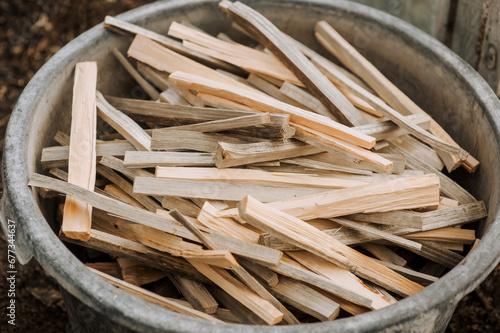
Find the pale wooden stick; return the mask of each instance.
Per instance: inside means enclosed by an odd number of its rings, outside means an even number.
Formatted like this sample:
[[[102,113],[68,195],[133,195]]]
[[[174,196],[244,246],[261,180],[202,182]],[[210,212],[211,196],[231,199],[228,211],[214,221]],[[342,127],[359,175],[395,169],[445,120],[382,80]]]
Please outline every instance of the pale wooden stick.
[[[368,251],[374,256],[380,260],[384,262],[388,262],[400,266],[404,266],[408,263],[406,260],[384,245],[370,243],[366,243],[361,245],[361,247]]]
[[[178,167],[156,167],[156,178],[189,180],[194,181],[221,182],[235,184],[248,184],[273,185],[319,188],[345,188],[364,184],[365,182],[332,177],[321,177],[302,174],[290,173],[280,173],[266,172],[258,170],[242,169],[231,168],[227,169],[207,168],[196,168],[192,167],[188,168]]]
[[[394,108],[402,114],[405,115],[421,113],[426,113],[390,81],[374,66],[366,59],[339,34],[330,26],[325,21],[319,21],[316,26],[316,35],[321,43],[342,62],[356,74],[364,80],[385,100]],[[437,122],[432,121],[430,132],[442,140],[457,147],[458,145],[442,128]],[[450,172],[460,165],[460,160],[455,156],[440,152],[440,155],[446,163],[447,167]],[[480,164],[476,159],[469,155],[465,162],[466,169],[470,172],[474,172]]]
[[[348,125],[353,126],[367,123],[360,113],[354,107],[328,80],[302,53],[294,44],[290,43],[283,37],[283,33],[266,18],[256,11],[240,2],[232,3],[226,0],[219,3],[219,7],[225,12],[236,22],[252,33],[258,36],[259,40],[289,68],[310,91],[314,95],[326,105],[330,111],[334,112],[336,117]]]
[[[175,91],[170,88],[165,90],[159,95],[159,101],[173,105],[186,106],[190,106],[191,104],[183,98]]]
[[[339,120],[323,105],[319,99],[310,94],[305,90],[291,83],[285,81],[280,87],[279,92],[289,99],[291,99],[296,102],[298,107],[304,108],[331,118],[337,121]]]
[[[96,96],[97,64],[94,62],[85,62],[76,64],[73,92],[71,131],[71,136],[69,148],[68,177],[68,182],[86,189],[90,191],[94,191],[96,168],[95,170],[96,160]],[[92,206],[68,195],[65,202],[61,232],[68,237],[85,241],[89,240],[92,220]]]
[[[284,302],[289,304],[298,309],[322,321],[332,321],[339,315],[340,309],[340,305],[318,292],[304,284],[289,278],[281,278],[279,283],[270,289],[273,294]]]
[[[233,42],[226,42],[209,35],[201,31],[190,28],[174,21],[170,26],[168,34],[174,37],[184,40],[184,45],[189,48],[218,59],[242,68],[247,71],[261,73],[283,80],[289,81],[298,85],[302,85],[299,79],[276,57],[240,44]]]
[[[301,124],[310,128],[360,146],[368,149],[372,148],[375,142],[374,138],[358,133],[354,130],[346,126],[340,124],[327,117],[304,110],[282,102],[268,96],[252,92],[247,89],[243,89],[227,84],[212,80],[196,75],[180,72],[176,72],[170,75],[170,79],[177,85],[188,89],[192,89],[237,101],[253,108],[258,111],[281,113],[290,115],[290,120],[294,123]]]
[[[262,78],[262,76],[252,73],[251,73],[246,80],[246,82],[259,89],[263,92],[285,103],[293,105],[299,107],[304,108],[304,106],[287,96],[282,93],[278,87],[266,80]],[[327,116],[332,114],[327,110],[327,114],[323,115]],[[305,108],[311,111],[316,111],[306,107]],[[322,112],[317,112],[320,113]]]
[[[214,157],[213,153],[176,152],[127,152],[125,155],[124,166],[130,168],[153,168],[159,166],[215,166]]]
[[[210,293],[203,284],[199,282],[182,276],[177,274],[170,274],[169,278],[175,286],[182,294],[192,306],[195,310],[201,311],[208,314],[214,314],[217,310],[218,304]]]
[[[146,284],[159,280],[167,276],[166,272],[151,267],[127,258],[117,258],[118,264],[121,270],[121,274],[125,281],[136,286],[140,286]]]
[[[161,96],[156,89],[140,75],[137,71],[130,63],[126,58],[117,48],[113,48],[112,53],[121,64],[126,70],[136,81],[144,90],[148,94],[152,100],[156,100]]]
[[[229,64],[184,47],[181,43],[173,39],[155,32],[111,16],[105,16],[104,28],[120,33],[126,32],[135,35],[142,35],[163,45],[173,50],[211,67],[219,67],[229,71],[238,72],[241,71]]]
[[[99,92],[97,92],[97,100],[96,100],[98,111],[99,109],[98,115],[102,118],[129,141],[137,150],[148,151],[150,150],[151,138],[140,126],[127,116],[121,112],[117,110],[107,102],[103,95]]]
[[[277,234],[292,243],[340,266],[355,272],[362,277],[367,279],[390,290],[402,295],[411,295],[421,290],[421,286],[410,281],[389,269],[387,269],[369,258],[343,244],[303,221],[283,212],[265,205],[248,196],[238,204],[239,216],[260,229]]]
[[[149,290],[138,287],[134,285],[118,279],[107,274],[101,272],[90,267],[87,268],[97,275],[113,285],[119,288],[127,291],[135,295],[143,298],[151,302],[164,306],[170,310],[178,313],[211,321],[212,322],[220,322],[219,320],[209,315],[191,308],[182,305],[168,298],[160,296],[157,294],[149,291]]]

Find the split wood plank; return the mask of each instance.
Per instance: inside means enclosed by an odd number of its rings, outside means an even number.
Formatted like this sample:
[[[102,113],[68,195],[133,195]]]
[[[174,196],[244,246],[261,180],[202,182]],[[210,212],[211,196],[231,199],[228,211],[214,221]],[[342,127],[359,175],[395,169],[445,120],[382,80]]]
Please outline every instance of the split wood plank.
[[[89,240],[85,242],[68,238],[63,235],[59,235],[61,240],[88,248],[107,253],[114,256],[125,257],[155,268],[166,271],[177,272],[182,274],[204,282],[210,281],[192,267],[182,258],[172,256],[166,253],[155,250],[144,245],[138,242],[93,229],[91,229],[91,236]]]
[[[147,196],[139,195],[133,193],[133,186],[125,179],[119,175],[111,169],[103,165],[97,165],[97,172],[102,176],[106,178],[122,190],[128,195],[138,202],[146,209],[152,212],[156,212],[156,210],[162,208],[156,201],[151,198]]]
[[[357,146],[336,138],[326,135],[325,134],[297,124],[295,125],[296,131],[295,138],[316,147],[321,150],[330,152],[334,154],[339,154],[347,159],[351,159],[355,162],[362,161],[372,166],[377,171],[384,173],[391,173],[394,167],[394,163],[378,154],[366,149]]]
[[[349,289],[354,290],[359,294],[372,300],[371,309],[375,310],[383,308],[392,304],[393,302],[379,293],[366,286],[366,284],[352,273],[345,269],[331,263],[331,262],[306,251],[295,251],[293,252],[287,252],[287,254],[299,263],[313,272],[342,285]]]
[[[211,167],[215,166],[214,157],[213,153],[176,152],[140,152],[136,151],[134,152],[130,151],[125,153],[124,166],[128,168],[154,168],[158,166],[207,166]]]
[[[192,74],[180,72],[176,72],[170,75],[170,79],[177,85],[181,87],[215,95],[242,103],[253,108],[258,111],[265,112],[272,112],[290,115],[290,121],[341,139],[368,149],[372,148],[375,142],[375,138],[358,133],[354,130],[346,126],[340,124],[327,117],[289,105],[266,95],[259,94],[230,85],[222,83]]]
[[[212,286],[208,286],[209,291],[219,303],[223,305],[230,310],[233,315],[238,319],[240,323],[244,324],[253,325],[266,325],[267,323],[244,305],[220,288]]]
[[[102,94],[98,90],[96,102],[98,110],[98,115],[116,130],[132,144],[137,150],[144,151],[149,151],[151,144],[151,138],[141,127],[125,114],[116,109],[108,103]]]
[[[295,308],[316,318],[322,321],[332,321],[339,315],[340,309],[340,305],[318,292],[304,284],[289,278],[281,278],[279,283],[270,289],[273,294],[284,302],[290,304]]]
[[[446,242],[465,244],[472,244],[476,241],[475,230],[466,229],[462,229],[454,227],[447,227],[433,230],[420,232],[416,233],[408,234],[404,236],[407,239]]]
[[[181,43],[173,39],[155,32],[111,16],[106,16],[104,22],[104,28],[120,33],[129,33],[135,35],[141,35],[159,43],[166,47],[186,56],[194,59],[210,67],[218,67],[230,71],[240,72],[238,69],[231,65],[221,61],[184,47]]]
[[[172,105],[187,106],[192,105],[183,98],[175,91],[173,89],[169,88],[161,93],[159,96],[159,101],[165,103],[167,103]]]
[[[291,325],[299,324],[300,323],[290,311],[286,308],[271,294],[249,273],[248,273],[244,267],[238,266],[236,267],[230,267],[231,270],[244,284],[258,295],[275,307],[279,311],[282,313],[282,317],[284,322]],[[217,249],[217,245],[209,241],[200,231],[196,225],[192,224],[186,219],[180,215],[177,211],[173,211],[173,217],[188,229],[209,249]],[[208,203],[205,203],[206,206]]]
[[[422,245],[422,249],[418,251],[412,250],[412,252],[448,268],[452,269],[458,265],[464,258],[463,256],[447,249],[431,241],[418,240]]]
[[[414,156],[416,158],[426,162],[429,165],[437,170],[441,171],[445,166],[443,162],[435,150],[425,144],[417,139],[409,135],[406,135],[401,137],[396,138],[392,138],[387,139],[388,142],[401,148],[411,152]]]
[[[138,208],[106,197],[84,189],[78,186],[38,174],[33,174],[28,185],[38,187],[46,187],[52,190],[67,194],[86,202],[99,209],[121,217],[137,224],[157,229],[164,232],[194,241],[198,240],[188,230],[178,224],[175,220],[161,216],[143,209]],[[203,231],[207,232],[207,236],[214,242],[218,243],[220,248],[241,256],[260,262],[269,264],[275,263],[279,261],[282,254],[281,252],[226,236],[206,228],[202,228]]]
[[[276,285],[279,281],[278,275],[269,269],[268,268],[246,259],[242,258],[238,258],[239,263],[247,270],[255,276],[256,276],[261,280],[265,282],[268,286],[272,287]]]
[[[189,48],[212,57],[226,62],[241,68],[249,72],[261,73],[281,80],[288,81],[298,85],[303,85],[297,77],[276,57],[235,42],[226,42],[216,38],[206,33],[186,26],[174,21],[170,26],[168,33],[171,36],[184,40],[183,45]]]
[[[47,147],[42,149],[42,154],[41,161],[43,169],[64,167],[68,165],[69,155],[70,146],[56,146],[52,147]],[[124,156],[126,151],[135,151],[136,149],[128,142],[124,140],[120,140],[118,141],[104,142],[100,142],[96,143],[96,158],[106,155],[115,156]]]
[[[421,286],[408,280],[391,270],[375,262],[368,257],[348,247],[340,242],[301,220],[274,208],[265,205],[248,196],[238,204],[240,217],[248,221],[249,223],[262,230],[276,234],[292,243],[342,267],[354,272],[362,277],[401,295],[407,296],[415,293],[421,290]]]
[[[97,64],[93,62],[76,63],[73,93],[71,131],[71,136],[68,154],[68,182],[84,188],[90,191],[94,190],[96,170],[96,125],[97,121],[96,102]],[[92,206],[71,196],[67,196],[65,202],[61,232],[68,237],[85,241],[89,240],[92,221]]]
[[[105,155],[101,158],[99,163],[111,169],[121,173],[124,176],[133,181],[136,176],[150,177],[154,177],[154,175],[147,171],[142,169],[134,169],[125,167],[122,160],[113,156]]]
[[[154,303],[159,304],[163,306],[172,311],[193,317],[199,318],[203,319],[208,320],[214,323],[221,321],[207,314],[202,312],[182,305],[168,298],[160,296],[157,294],[146,289],[138,287],[125,281],[116,278],[92,268],[88,267],[92,272],[105,280],[120,289],[125,290],[135,295]]]
[[[132,284],[136,286],[140,286],[146,284],[157,281],[167,276],[166,272],[151,267],[130,259],[126,258],[117,258],[117,262],[121,270],[121,274],[125,282]]]
[[[463,149],[457,146],[444,141],[409,121],[403,115],[392,108],[381,99],[374,95],[355,83],[342,73],[320,59],[313,59],[313,63],[321,69],[334,84],[342,86],[346,90],[364,100],[368,103],[380,113],[416,137],[432,146],[434,148],[447,153],[457,155],[461,160],[465,160],[469,154]]]
[[[336,218],[331,220],[343,226],[344,226],[367,233],[370,233],[388,241],[401,247],[409,249],[420,250],[422,246],[421,244],[409,240],[395,235],[390,234],[368,226],[349,220],[349,219]]]
[[[153,130],[151,149],[155,151],[179,151],[190,150],[207,153],[215,153],[219,141],[237,144],[247,143],[249,141],[242,140],[228,135],[217,133],[211,133],[195,132],[188,130],[173,130],[163,131],[161,128]]]
[[[112,53],[120,63],[126,70],[134,79],[144,90],[148,94],[152,100],[156,100],[161,96],[158,92],[149,82],[144,79],[130,63],[126,58],[117,48],[113,48]]]
[[[256,11],[240,2],[233,3],[229,1],[225,0],[219,3],[219,7],[232,19],[252,34],[257,36],[260,42],[282,61],[299,79],[308,89],[315,96],[322,101],[335,116],[347,125],[352,126],[366,124],[366,120],[362,116],[347,99],[344,95],[337,90],[328,80],[302,53],[295,44],[290,43],[283,37],[283,33],[266,18]]]
[[[218,304],[210,293],[203,284],[199,282],[182,276],[177,274],[170,274],[169,278],[175,286],[192,306],[195,310],[201,311],[208,314],[214,314],[217,310]]]
[[[171,73],[177,71],[181,71],[198,75],[209,78],[216,81],[236,86],[241,89],[257,92],[258,91],[250,87],[224,75],[202,64],[184,56],[176,52],[164,47],[158,43],[140,35],[136,35],[128,50],[128,55],[160,71]]]
[[[384,262],[388,262],[400,266],[405,266],[407,263],[407,261],[396,253],[384,245],[377,244],[371,243],[361,244],[361,247],[366,250],[370,253],[375,257]],[[421,245],[420,248],[421,250]]]
[[[322,188],[329,189],[350,187],[365,184],[361,181],[330,177],[322,177],[293,173],[276,173],[257,170],[229,168],[230,169],[204,168],[196,168],[192,167],[188,168],[176,167],[156,167],[156,178],[188,180],[195,181],[220,182],[235,184],[245,184],[274,185],[300,187]]]
[[[196,218],[200,212],[200,208],[195,205],[191,200],[183,198],[175,197],[171,197],[165,196],[162,201],[162,207],[168,209],[168,210],[177,209],[183,214],[191,217]]]
[[[432,173],[436,174],[439,178],[441,188],[441,192],[448,197],[456,200],[460,202],[461,204],[472,203],[477,201],[471,194],[458,184],[454,181],[436,169],[432,167],[425,162],[419,159],[414,157],[412,153],[401,147],[395,145],[391,145],[384,150],[387,152],[394,153],[404,155],[406,159],[407,163],[407,167],[411,169],[424,171],[426,173]]]
[[[148,101],[107,96],[108,101],[116,108],[127,114],[129,116],[139,121],[149,121],[154,122],[160,125],[171,125],[174,121],[189,124],[234,118],[255,115],[257,112],[252,112],[224,109],[219,109],[190,106],[183,106],[169,105],[165,103],[159,103],[152,101]],[[278,118],[283,118],[283,115],[271,115],[271,125],[282,125]],[[282,122],[286,121],[285,118]]]
[[[234,144],[223,142],[219,142],[215,155],[215,163],[218,168],[237,166],[247,164],[270,161],[314,154],[324,151],[322,149],[294,140],[295,141],[281,142],[264,142],[244,144]]]
[[[184,252],[181,256],[190,262],[194,262],[193,261],[212,266],[214,266],[226,269],[230,269],[238,267],[239,265],[235,259],[229,251],[223,250],[204,250],[200,251],[188,251]]]
[[[293,106],[304,108],[304,106],[287,96],[282,93],[278,87],[266,80],[262,78],[262,76],[252,73],[247,77],[246,82],[247,82],[258,89],[276,99],[288,104],[295,105]],[[327,116],[332,114],[327,110],[327,114],[322,114]],[[314,111],[306,107],[305,108],[309,110]]]
[[[122,278],[121,271],[120,267],[117,262],[97,262],[93,263],[86,263],[85,266],[95,269],[112,276],[120,279]]]
[[[264,202],[272,202],[278,200],[284,200],[326,192],[329,189],[319,188],[295,187],[272,185],[242,184],[186,180],[143,177],[136,177],[134,181],[133,193],[138,194],[155,196],[175,196],[187,198],[200,198],[214,200],[241,200],[248,194],[253,196]]]
[[[339,297],[339,298],[347,300],[355,304],[365,307],[369,307],[373,304],[372,300],[364,296],[358,294],[357,290],[354,290],[346,288],[342,285],[334,281],[312,272],[309,270],[291,263],[282,259],[278,265],[270,266],[268,268],[277,273],[317,287]]]
[[[378,140],[384,140],[388,139],[402,136],[408,134],[408,131],[400,127],[391,121],[387,119],[386,121],[382,121],[371,124],[363,125],[354,127],[354,129],[360,132],[370,136],[374,137]],[[411,122],[425,130],[428,130],[431,122],[431,118],[425,114],[416,114],[414,115],[406,116],[405,119],[410,122]]]
[[[289,99],[293,99],[292,100],[299,105],[296,106],[307,109],[331,118],[336,121],[338,121],[337,117],[333,115],[323,103],[318,99],[305,90],[291,83],[285,81],[279,89],[279,92]]]
[[[437,277],[419,272],[408,268],[386,262],[380,261],[378,261],[382,264],[388,267],[404,276],[417,283],[422,284],[430,284],[437,281],[438,279]]]
[[[267,301],[256,294],[249,288],[233,277],[228,273],[221,269],[214,268],[204,264],[189,260],[192,265],[215,284],[241,303],[254,313],[264,320],[267,324],[272,325],[279,323],[283,319],[283,314]]]
[[[166,133],[171,130],[195,131],[200,132],[206,133],[211,132],[217,132],[231,130],[241,128],[256,126],[268,125],[270,122],[270,115],[266,113],[245,116],[234,118],[220,120],[216,120],[202,123],[170,127],[159,129],[154,130],[154,132],[162,132]]]
[[[281,162],[294,165],[294,167],[285,169],[289,172],[306,172],[312,169],[312,173],[321,173],[320,171],[328,172],[327,174],[335,173],[335,176],[339,176],[343,173],[352,176],[356,175],[369,179],[364,176],[370,176],[373,174],[372,171],[366,170],[362,170],[357,168],[347,167],[339,165],[335,165],[330,163],[316,160],[313,157],[318,155],[316,155],[312,155],[307,158],[301,157],[297,158],[285,159],[281,160]],[[286,171],[281,169],[277,170],[277,172]],[[298,169],[297,166],[303,167],[303,169]]]
[[[434,174],[396,179],[383,182],[376,182],[359,186],[331,191],[309,196],[280,201],[272,202],[266,205],[301,219],[328,218],[347,215],[362,212],[382,212],[396,210],[430,207],[437,207],[439,203],[439,184],[438,179]],[[236,210],[230,209],[220,212],[219,216],[232,216],[237,214]]]
[[[69,146],[70,142],[70,136],[65,133],[58,131],[54,137],[54,139],[59,145],[64,146]]]
[[[105,186],[104,191],[104,192],[114,198],[127,203],[131,205],[137,207],[142,208],[146,208],[136,200],[129,195],[117,186],[112,184],[110,184]]]
[[[317,23],[316,27],[316,36],[326,49],[336,56],[341,62],[366,82],[378,94],[390,105],[399,112],[404,115],[422,113],[426,113],[421,108],[410,99],[390,81],[374,66],[365,58],[337,32],[326,22],[322,21]],[[450,137],[438,123],[433,120],[431,124],[430,132],[441,140],[456,147],[460,146]],[[460,158],[439,151],[440,155],[443,159],[447,167],[448,171],[452,171],[461,164]],[[469,154],[465,161],[466,169],[472,172],[476,170],[479,165],[478,161]]]

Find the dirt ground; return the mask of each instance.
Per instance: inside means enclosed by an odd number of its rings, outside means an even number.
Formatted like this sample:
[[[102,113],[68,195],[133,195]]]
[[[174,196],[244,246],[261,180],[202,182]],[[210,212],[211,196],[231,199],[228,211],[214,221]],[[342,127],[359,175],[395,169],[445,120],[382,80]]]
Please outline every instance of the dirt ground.
[[[148,0],[84,0],[80,1],[60,0],[0,0],[0,139],[4,136],[5,125],[18,97],[26,84],[40,67],[57,51],[76,36],[102,21],[105,15],[114,15],[149,2]],[[34,260],[27,266],[17,265],[17,293],[16,297],[17,311],[15,329],[7,324],[6,310],[9,300],[7,293],[7,244],[2,234],[0,240],[0,253],[1,281],[0,306],[2,310],[2,316],[0,320],[0,332],[72,332],[57,285]],[[459,304],[447,332],[497,332],[500,328],[500,269],[498,266],[484,283]],[[3,138],[0,143],[3,147]]]

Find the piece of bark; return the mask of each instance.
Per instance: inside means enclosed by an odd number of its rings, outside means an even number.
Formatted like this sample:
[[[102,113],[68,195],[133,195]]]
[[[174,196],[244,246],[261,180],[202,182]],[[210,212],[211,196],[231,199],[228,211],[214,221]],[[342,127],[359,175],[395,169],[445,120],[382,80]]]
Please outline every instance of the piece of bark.
[[[76,63],[73,91],[71,134],[69,149],[68,176],[68,182],[84,188],[90,191],[94,190],[96,170],[96,125],[97,121],[96,104],[97,63],[93,62]],[[90,238],[90,232],[92,221],[92,206],[71,196],[66,196],[61,232],[68,237],[85,241]]]

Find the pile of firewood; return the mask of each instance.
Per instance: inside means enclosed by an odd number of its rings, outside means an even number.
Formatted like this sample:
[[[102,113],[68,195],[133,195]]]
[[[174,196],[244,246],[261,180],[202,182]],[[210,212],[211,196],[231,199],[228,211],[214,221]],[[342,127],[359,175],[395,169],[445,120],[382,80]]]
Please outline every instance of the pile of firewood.
[[[176,40],[107,16],[104,27],[117,32],[136,35],[127,52],[129,59],[116,49],[112,53],[152,100],[131,99],[106,96],[96,90],[97,67],[94,61],[76,64],[70,136],[59,131],[54,139],[60,145],[42,149],[41,164],[53,177],[34,174],[29,182],[44,199],[60,200],[58,216],[62,224],[60,239],[88,248],[86,266],[112,284],[176,312],[213,321],[252,324],[294,324],[332,320],[339,316],[354,315],[386,307],[436,281],[444,272],[458,264],[476,241],[475,231],[460,226],[481,220],[487,215],[485,206],[439,170],[446,169],[450,172],[461,166],[474,173],[480,163],[455,143],[445,131],[324,21],[316,23],[315,37],[345,68],[335,63],[281,32],[263,16],[243,4],[223,1],[218,6],[234,20],[233,30],[254,44],[242,45],[223,33],[213,37],[188,23],[172,23],[168,33]],[[97,115],[115,130],[97,135]]]

